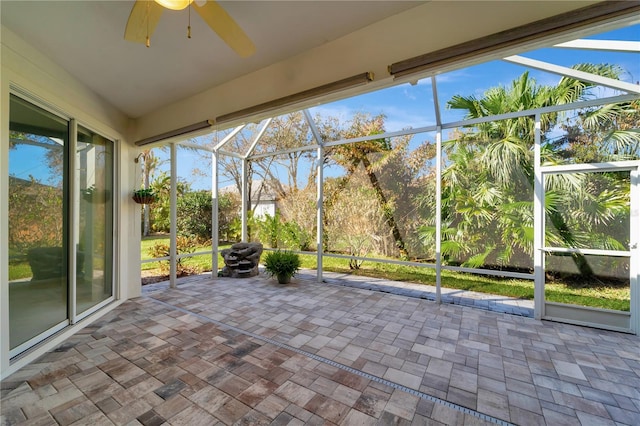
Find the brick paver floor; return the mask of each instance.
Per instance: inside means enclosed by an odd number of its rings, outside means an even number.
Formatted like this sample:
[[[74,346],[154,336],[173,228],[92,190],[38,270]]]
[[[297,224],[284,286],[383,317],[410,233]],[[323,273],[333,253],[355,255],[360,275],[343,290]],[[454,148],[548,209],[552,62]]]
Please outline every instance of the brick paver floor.
[[[386,293],[337,284],[335,277],[320,285],[304,273],[285,287],[265,278],[211,280],[204,277],[181,279],[177,289],[168,289],[166,283],[145,286],[143,297],[128,301],[3,382],[0,424],[183,425],[409,424],[640,425],[640,337],[546,321],[459,305],[437,304],[419,295]]]

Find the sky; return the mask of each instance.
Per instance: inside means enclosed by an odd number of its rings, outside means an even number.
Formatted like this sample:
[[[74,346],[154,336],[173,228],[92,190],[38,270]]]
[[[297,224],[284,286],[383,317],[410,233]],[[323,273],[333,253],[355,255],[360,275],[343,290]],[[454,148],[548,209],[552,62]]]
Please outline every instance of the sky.
[[[408,83],[315,107],[310,110],[312,115],[331,116],[348,119],[358,112],[368,112],[373,115],[382,114],[386,115],[385,130],[390,131],[434,125],[435,118],[432,87],[430,79],[424,79],[413,85]],[[454,95],[481,97],[488,88],[508,84],[527,70],[522,66],[501,61],[487,63],[450,72],[436,77],[439,103],[443,123],[461,120],[463,112],[446,109],[446,101]],[[640,53],[590,51],[573,49],[546,48],[520,54],[526,57],[568,67],[583,62],[617,64],[627,71],[622,77],[624,81],[636,83],[640,80]],[[9,169],[10,175],[26,179],[31,175],[45,184],[54,178],[46,165],[44,149],[21,145],[18,149],[10,150]],[[210,159],[189,150],[178,149],[178,175],[191,184],[192,189],[211,189]],[[640,24],[589,37],[593,39],[640,41]],[[558,75],[530,69],[530,74],[539,84],[554,85],[561,79]],[[170,166],[168,160],[169,150],[156,150],[162,162],[158,169],[168,171]],[[232,183],[221,175],[220,188]],[[416,144],[432,135],[426,135],[414,138]],[[609,90],[601,90],[599,95],[611,95]],[[198,142],[212,138],[204,137],[194,140]]]

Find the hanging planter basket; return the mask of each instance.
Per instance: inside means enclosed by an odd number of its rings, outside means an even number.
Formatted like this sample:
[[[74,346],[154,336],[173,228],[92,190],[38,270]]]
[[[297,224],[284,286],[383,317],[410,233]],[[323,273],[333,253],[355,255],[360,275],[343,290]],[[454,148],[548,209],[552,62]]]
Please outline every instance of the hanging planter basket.
[[[153,193],[149,191],[143,190],[139,190],[134,192],[132,199],[137,203],[140,204],[153,204],[156,200],[156,195]]]

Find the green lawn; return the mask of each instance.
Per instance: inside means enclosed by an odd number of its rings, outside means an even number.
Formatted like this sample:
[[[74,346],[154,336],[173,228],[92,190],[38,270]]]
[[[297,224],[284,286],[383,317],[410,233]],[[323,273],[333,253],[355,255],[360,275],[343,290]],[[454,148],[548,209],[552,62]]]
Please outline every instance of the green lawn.
[[[557,283],[547,283],[545,296],[547,301],[557,302],[625,311],[630,311],[630,288],[600,287],[577,288]],[[442,271],[442,286],[446,288],[466,290],[532,300],[534,296],[534,284],[532,280],[524,280],[509,278],[501,278],[448,271]],[[388,279],[392,280],[435,285],[435,270],[431,268],[424,268],[367,261],[363,263],[360,270],[350,270],[348,264],[348,259],[325,257],[323,261],[323,270],[328,271]],[[210,270],[210,255],[185,260],[186,265],[197,265],[203,271]],[[301,255],[302,267],[308,269],[316,269],[317,265],[316,255]],[[143,244],[143,250],[151,245],[153,241],[145,240]],[[143,269],[153,269],[155,264],[143,264]],[[225,265],[219,255],[219,268]],[[209,248],[201,247],[196,251],[205,250]]]
[[[576,288],[559,283],[545,283],[545,299],[549,301],[625,311],[630,311],[630,287],[598,287]],[[509,278],[501,278],[448,271],[442,271],[441,285],[446,288],[466,290],[532,300],[534,296],[534,284],[532,280],[524,280]],[[360,270],[350,270],[346,259],[323,257],[323,270],[365,276],[401,281],[435,285],[435,269],[373,262],[364,262]],[[315,269],[317,265],[315,255],[302,255],[303,268]]]
[[[205,255],[199,255],[183,259],[183,264],[187,267],[192,268],[194,272],[203,272],[211,270],[211,257],[210,253]],[[150,249],[157,242],[169,244],[169,238],[165,236],[151,236],[153,237],[144,238],[141,243],[141,259],[151,259],[152,257],[149,253]],[[143,263],[141,269],[144,271],[155,270],[159,270],[160,266],[160,262],[151,262],[147,263]],[[211,246],[209,245],[197,246],[194,252],[211,251]],[[220,255],[218,255],[218,262],[222,267],[224,264]],[[220,246],[220,249],[230,247],[228,246]]]
[[[580,288],[559,283],[546,283],[545,288],[545,296],[547,301],[557,302],[625,311],[630,310],[630,287],[586,287]],[[448,271],[442,271],[442,286],[448,288],[466,290],[532,300],[534,296],[533,281],[507,278],[499,278]],[[323,262],[323,269],[328,271],[417,283],[435,285],[435,269],[423,268],[366,261],[362,265],[360,270],[350,270],[347,259],[324,257]],[[196,272],[211,271],[211,255],[200,255],[190,258],[184,259],[182,264]],[[9,266],[9,279],[13,280],[30,277],[31,273],[27,262],[15,262]],[[141,259],[150,259],[149,250],[154,243],[159,242],[169,243],[167,236],[145,238],[141,245]],[[308,269],[316,269],[316,255],[301,255],[302,267]],[[160,275],[159,262],[142,263],[142,270],[151,274],[155,271]],[[210,250],[210,246],[201,246],[196,248],[196,252]],[[222,258],[218,255],[218,263],[220,268],[224,265]]]

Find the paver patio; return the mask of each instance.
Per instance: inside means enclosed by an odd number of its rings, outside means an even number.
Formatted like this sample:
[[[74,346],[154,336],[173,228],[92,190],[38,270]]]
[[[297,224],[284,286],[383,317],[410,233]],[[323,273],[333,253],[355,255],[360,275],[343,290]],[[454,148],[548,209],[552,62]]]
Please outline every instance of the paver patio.
[[[353,280],[346,287],[334,278],[323,284],[315,283],[310,274],[303,274],[286,287],[265,278],[211,280],[204,277],[181,278],[178,289],[168,289],[166,283],[145,286],[143,297],[128,301],[2,383],[1,424],[127,424],[131,425],[296,424],[409,424],[640,425],[640,337],[631,335],[537,320],[525,316],[526,305],[520,316],[452,304],[439,305],[417,293],[408,295],[384,293],[352,286],[387,285],[373,280]]]

